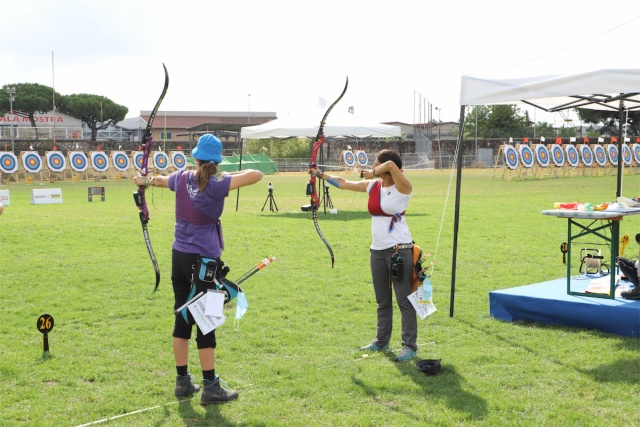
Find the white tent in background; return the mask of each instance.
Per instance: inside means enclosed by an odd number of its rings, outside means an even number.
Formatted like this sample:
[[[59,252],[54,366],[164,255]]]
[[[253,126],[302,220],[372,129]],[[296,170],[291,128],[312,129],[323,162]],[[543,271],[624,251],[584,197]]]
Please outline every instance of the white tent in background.
[[[241,139],[289,138],[294,137],[316,138],[321,120],[327,109],[318,110],[284,117],[260,125],[243,127],[240,133]],[[356,137],[360,138],[371,137],[383,138],[388,137],[401,137],[401,126],[386,125],[366,120],[351,113],[340,111],[334,108],[327,118],[323,131],[325,137]],[[239,188],[237,190],[236,211],[238,210],[239,200]],[[242,152],[240,158],[240,168],[242,168]],[[319,163],[322,163],[322,153],[321,151]]]
[[[632,23],[640,20],[639,16],[612,30],[604,32],[600,36],[592,37],[578,45],[546,57],[520,65],[483,74],[465,75],[461,77],[460,104],[460,126],[458,142],[459,147],[464,133],[465,106],[505,104],[523,104],[533,106],[549,112],[578,108],[616,111],[620,124],[625,122],[624,114],[628,111],[640,111],[640,61],[637,56],[627,52],[625,40],[629,40],[622,33],[632,34],[636,31]],[[453,317],[457,255],[457,243],[459,222],[462,150],[457,149],[457,171],[451,289],[450,316]],[[591,69],[584,66],[577,54],[587,52],[606,52],[606,56],[612,64],[608,67]],[[622,162],[618,162],[616,198],[621,195]],[[623,129],[620,125],[618,140],[618,152],[622,153]],[[543,73],[535,70],[549,70]]]
[[[246,139],[304,137],[312,138],[316,136],[320,125],[320,121],[325,110],[318,110],[317,114],[310,113],[287,116],[259,125],[241,128],[241,138]],[[353,114],[346,112],[341,112],[334,109],[328,117],[323,130],[325,137],[350,136],[362,138],[367,137],[401,137],[401,128],[397,126],[387,125],[369,121]]]

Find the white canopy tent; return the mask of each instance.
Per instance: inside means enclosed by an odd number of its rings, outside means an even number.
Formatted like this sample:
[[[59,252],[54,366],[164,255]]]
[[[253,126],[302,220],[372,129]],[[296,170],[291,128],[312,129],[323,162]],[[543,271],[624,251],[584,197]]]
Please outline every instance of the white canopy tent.
[[[259,125],[241,128],[241,138],[248,139],[303,137],[313,138],[317,135],[323,111],[318,110],[317,114],[310,113],[287,116]],[[323,132],[326,137],[350,136],[362,138],[367,137],[401,137],[401,126],[386,125],[367,120],[354,114],[334,110],[328,117]]]
[[[271,121],[260,125],[243,127],[240,134],[242,139],[256,139],[302,137],[315,138],[318,132],[321,120],[326,110],[318,110],[305,113],[300,113]],[[351,113],[338,111],[334,109],[327,118],[323,131],[325,137],[345,137],[349,136],[361,138],[370,137],[401,137],[401,126],[386,125],[369,121]],[[239,190],[238,188],[236,206],[237,211],[239,202]],[[240,168],[242,168],[242,151],[240,157]],[[322,154],[319,162],[322,163]]]
[[[615,58],[616,67],[585,70],[583,65],[565,50],[518,66],[482,74],[462,76],[460,94],[460,125],[456,163],[457,170],[451,288],[450,315],[453,318],[457,256],[457,243],[459,224],[462,153],[460,147],[464,132],[465,106],[505,104],[523,104],[533,106],[548,112],[553,112],[577,108],[617,111],[620,124],[625,122],[624,114],[628,111],[640,111],[640,71],[638,57],[627,52],[618,56],[610,52],[612,46],[620,45],[620,31],[603,32],[602,37],[588,39],[588,51],[607,51],[608,58]],[[618,164],[616,197],[621,196],[622,160]],[[623,127],[619,126],[618,153],[622,153]],[[627,28],[620,27],[615,30],[634,31],[630,24],[640,16],[625,24]],[[532,70],[549,69],[547,74]],[[603,50],[598,50],[599,45],[603,46]]]

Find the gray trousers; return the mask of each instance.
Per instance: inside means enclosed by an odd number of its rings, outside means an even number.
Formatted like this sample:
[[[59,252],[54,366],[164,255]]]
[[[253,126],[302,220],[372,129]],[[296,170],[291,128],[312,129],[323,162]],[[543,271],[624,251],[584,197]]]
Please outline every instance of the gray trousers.
[[[377,320],[376,345],[382,347],[390,341],[392,332],[393,313],[392,288],[395,292],[396,300],[401,313],[402,329],[402,345],[417,351],[417,313],[407,297],[413,292],[411,288],[413,264],[412,249],[404,249],[399,251],[403,261],[403,280],[397,281],[390,276],[391,256],[396,252],[394,248],[383,250],[370,250],[370,262],[373,284],[377,305]]]

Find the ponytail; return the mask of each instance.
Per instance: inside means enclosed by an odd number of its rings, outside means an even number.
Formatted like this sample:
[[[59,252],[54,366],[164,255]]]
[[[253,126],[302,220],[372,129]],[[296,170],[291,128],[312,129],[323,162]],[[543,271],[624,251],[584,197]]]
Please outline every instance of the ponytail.
[[[198,187],[200,192],[204,192],[209,181],[211,177],[215,176],[217,173],[217,163],[199,160],[198,161],[200,164],[200,169],[196,172],[195,176]]]

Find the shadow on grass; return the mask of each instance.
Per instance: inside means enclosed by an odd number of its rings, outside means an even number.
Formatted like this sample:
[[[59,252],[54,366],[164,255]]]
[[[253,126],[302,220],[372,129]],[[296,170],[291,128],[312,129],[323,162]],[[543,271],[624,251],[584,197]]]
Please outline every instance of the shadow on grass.
[[[179,401],[179,413],[184,423],[184,425],[189,427],[196,426],[211,426],[213,425],[223,427],[242,426],[248,424],[239,424],[226,419],[223,416],[220,412],[220,408],[224,405],[235,403],[233,402],[222,404],[205,405],[205,413],[203,414],[194,407],[201,408],[199,401],[199,395],[197,395],[192,398]]]
[[[201,408],[199,401],[200,397],[197,395],[192,398],[179,401],[179,414],[183,421],[185,426],[191,427],[196,426],[213,426],[220,427],[249,426],[247,425],[261,427],[266,425],[262,423],[254,424],[238,423],[225,419],[219,410],[225,405],[238,404],[234,402],[208,405],[204,407],[205,413],[203,414],[195,408]]]
[[[635,359],[620,361],[604,364],[590,368],[577,368],[578,371],[586,375],[590,376],[596,381],[604,383],[617,382],[624,382],[635,385],[640,384],[640,357],[636,357]]]
[[[366,204],[359,210],[353,210],[349,211],[340,209],[339,214],[330,214],[329,211],[325,214],[323,209],[318,209],[317,214],[319,220],[346,221],[355,220],[371,220],[371,214],[367,211]],[[289,219],[308,219],[311,217],[311,213],[302,211],[296,212],[286,211],[282,211],[271,213],[266,210],[265,212],[260,212],[253,215],[268,214]],[[432,214],[426,213],[419,213],[413,212],[408,216],[409,218],[418,217],[433,216]]]
[[[611,361],[610,363],[600,363],[600,360],[606,360],[606,356],[601,359],[595,361],[591,364],[599,363],[597,366],[593,366],[586,368],[576,367],[572,368],[583,374],[591,376],[594,380],[605,383],[612,382],[625,382],[633,385],[640,383],[640,357],[626,360]],[[571,368],[573,366],[555,358],[550,358],[549,355],[532,346],[527,346],[515,341],[496,334],[496,333],[480,327],[462,319],[457,320],[471,328],[486,334],[491,332],[495,338],[506,343],[512,347],[519,347],[524,349],[528,352],[537,356],[542,357],[560,366]],[[595,330],[589,332],[595,335],[599,335],[605,338],[618,338],[618,346],[628,348],[634,350],[640,350],[640,341],[636,338],[624,337]],[[543,329],[563,331],[574,331],[578,333],[584,332],[584,329],[526,321],[514,322],[525,328]]]
[[[436,375],[428,375],[424,373],[417,368],[416,363],[420,360],[417,356],[412,362],[400,363],[394,361],[395,355],[389,355],[390,359],[402,374],[411,378],[414,382],[422,387],[424,394],[434,398],[446,401],[446,405],[456,412],[468,414],[467,420],[479,420],[484,418],[488,414],[488,409],[486,400],[466,390],[462,387],[463,377],[457,371],[454,365],[445,362],[441,362],[441,371]]]
[[[456,371],[454,366],[443,362],[440,373],[434,376],[422,373],[416,366],[417,358],[410,362],[402,363],[394,362],[395,354],[388,352],[386,356],[396,367],[402,375],[410,377],[415,383],[422,387],[422,393],[426,396],[445,401],[447,406],[456,412],[468,414],[467,420],[479,420],[483,418],[487,415],[488,411],[486,400],[463,389],[462,384],[463,377]],[[366,394],[372,397],[377,397],[377,392],[375,388],[367,385],[361,380],[353,376],[351,377],[354,384],[362,388]],[[405,412],[406,417],[413,417],[412,413]],[[395,410],[401,411],[400,407]]]

